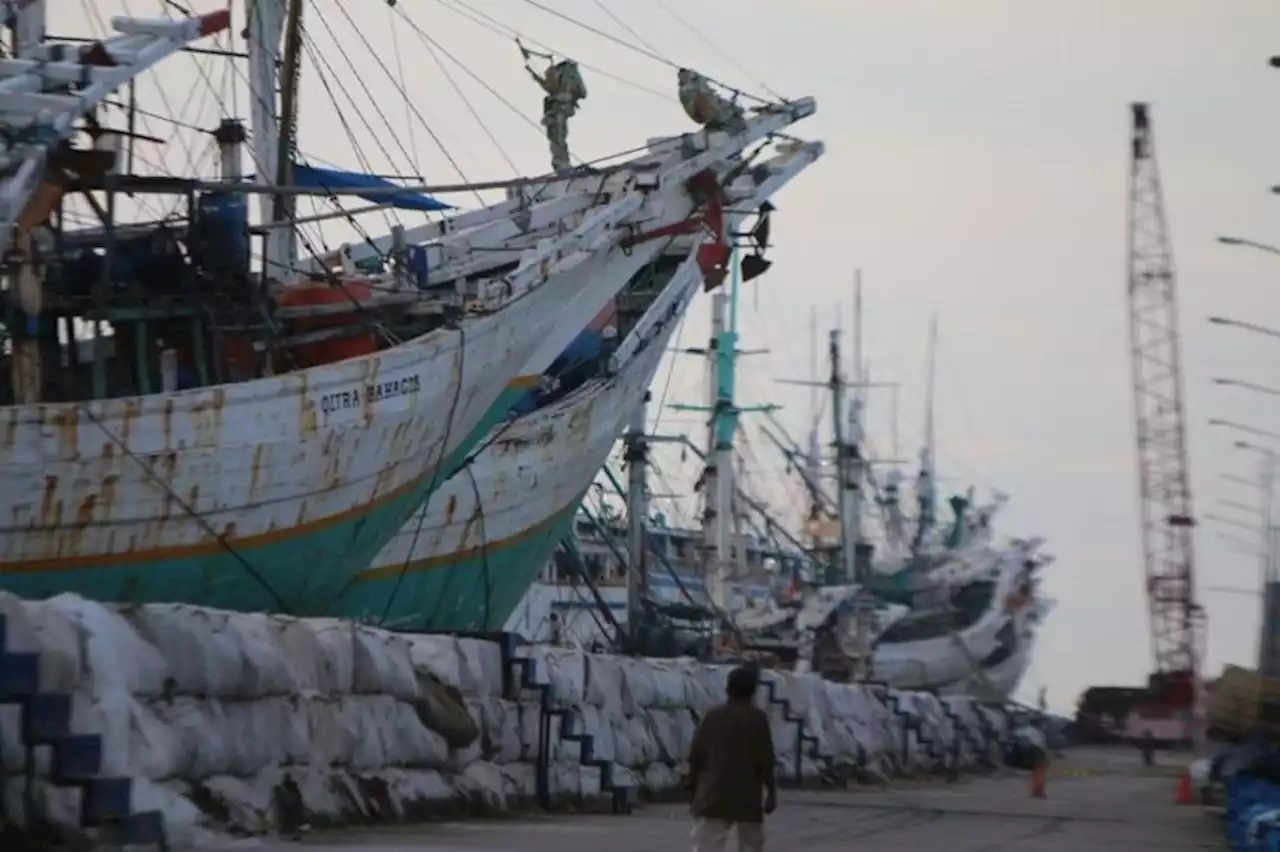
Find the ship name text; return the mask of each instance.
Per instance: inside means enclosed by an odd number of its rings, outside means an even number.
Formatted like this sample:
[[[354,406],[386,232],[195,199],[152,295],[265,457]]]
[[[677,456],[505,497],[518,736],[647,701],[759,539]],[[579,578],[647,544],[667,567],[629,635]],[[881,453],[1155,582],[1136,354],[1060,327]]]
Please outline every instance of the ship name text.
[[[396,379],[360,386],[354,386],[346,389],[325,394],[319,398],[319,407],[325,415],[348,409],[358,408],[367,401],[373,403],[402,397],[418,393],[421,389],[421,381],[418,373]]]

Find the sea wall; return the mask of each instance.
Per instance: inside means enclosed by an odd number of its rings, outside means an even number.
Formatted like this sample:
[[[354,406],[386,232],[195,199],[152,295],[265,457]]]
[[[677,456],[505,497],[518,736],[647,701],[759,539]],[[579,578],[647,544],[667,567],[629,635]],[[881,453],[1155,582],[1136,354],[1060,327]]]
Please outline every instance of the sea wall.
[[[341,621],[230,613],[178,604],[115,608],[68,595],[35,603],[0,593],[4,645],[0,659],[0,697],[6,662],[22,652],[38,654],[41,695],[71,695],[73,733],[101,735],[101,775],[131,778],[134,811],[160,810],[175,842],[198,842],[212,832],[261,833],[313,825],[424,818],[533,805],[541,792],[553,801],[595,802],[622,786],[657,797],[679,788],[680,767],[701,713],[721,701],[727,669],[685,661],[627,659],[502,641],[401,634]],[[1004,714],[967,701],[768,672],[759,702],[770,714],[780,774],[785,780],[835,783],[941,770],[965,771],[997,760],[1008,731]],[[22,703],[0,703],[0,755],[5,773],[5,814],[21,819],[30,732],[22,727]],[[41,817],[58,825],[80,826],[82,787],[54,782],[49,745],[35,747],[35,806]]]

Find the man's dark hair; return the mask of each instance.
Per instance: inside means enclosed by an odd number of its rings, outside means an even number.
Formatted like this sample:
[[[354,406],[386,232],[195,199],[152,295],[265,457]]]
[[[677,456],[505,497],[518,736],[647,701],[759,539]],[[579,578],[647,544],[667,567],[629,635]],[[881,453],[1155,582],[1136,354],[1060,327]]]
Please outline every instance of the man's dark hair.
[[[747,667],[737,667],[730,672],[727,679],[726,692],[729,699],[736,701],[750,701],[754,696],[759,684],[759,675],[755,669]]]

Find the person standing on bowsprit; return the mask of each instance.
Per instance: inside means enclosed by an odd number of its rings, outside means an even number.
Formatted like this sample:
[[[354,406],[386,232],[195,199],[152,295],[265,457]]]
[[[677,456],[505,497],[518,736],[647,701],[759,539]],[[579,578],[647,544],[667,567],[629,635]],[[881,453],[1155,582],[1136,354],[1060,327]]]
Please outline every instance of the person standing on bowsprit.
[[[724,852],[730,830],[736,828],[739,852],[762,852],[764,845],[764,816],[773,812],[777,805],[773,744],[767,715],[752,703],[760,680],[755,670],[735,667],[729,674],[726,691],[727,702],[709,711],[699,723],[688,758],[688,782],[693,794],[691,811],[695,821],[692,835],[694,852]]]

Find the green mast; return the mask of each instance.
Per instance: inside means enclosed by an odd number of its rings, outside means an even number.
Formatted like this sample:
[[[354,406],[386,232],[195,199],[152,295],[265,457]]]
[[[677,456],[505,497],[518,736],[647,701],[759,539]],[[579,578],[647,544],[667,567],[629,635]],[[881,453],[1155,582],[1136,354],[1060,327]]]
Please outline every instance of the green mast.
[[[712,334],[708,347],[685,348],[684,353],[702,355],[708,359],[711,375],[708,405],[672,404],[673,410],[709,413],[708,432],[708,461],[701,481],[705,497],[703,520],[704,540],[704,568],[708,590],[715,605],[723,609],[727,606],[726,582],[733,569],[733,551],[731,535],[733,496],[735,489],[733,465],[733,447],[740,413],[776,410],[776,405],[738,406],[735,401],[736,365],[738,356],[759,353],[765,350],[743,351],[738,349],[737,312],[740,290],[740,267],[736,246],[730,258],[731,282],[728,295],[722,291],[714,294],[712,310]]]

